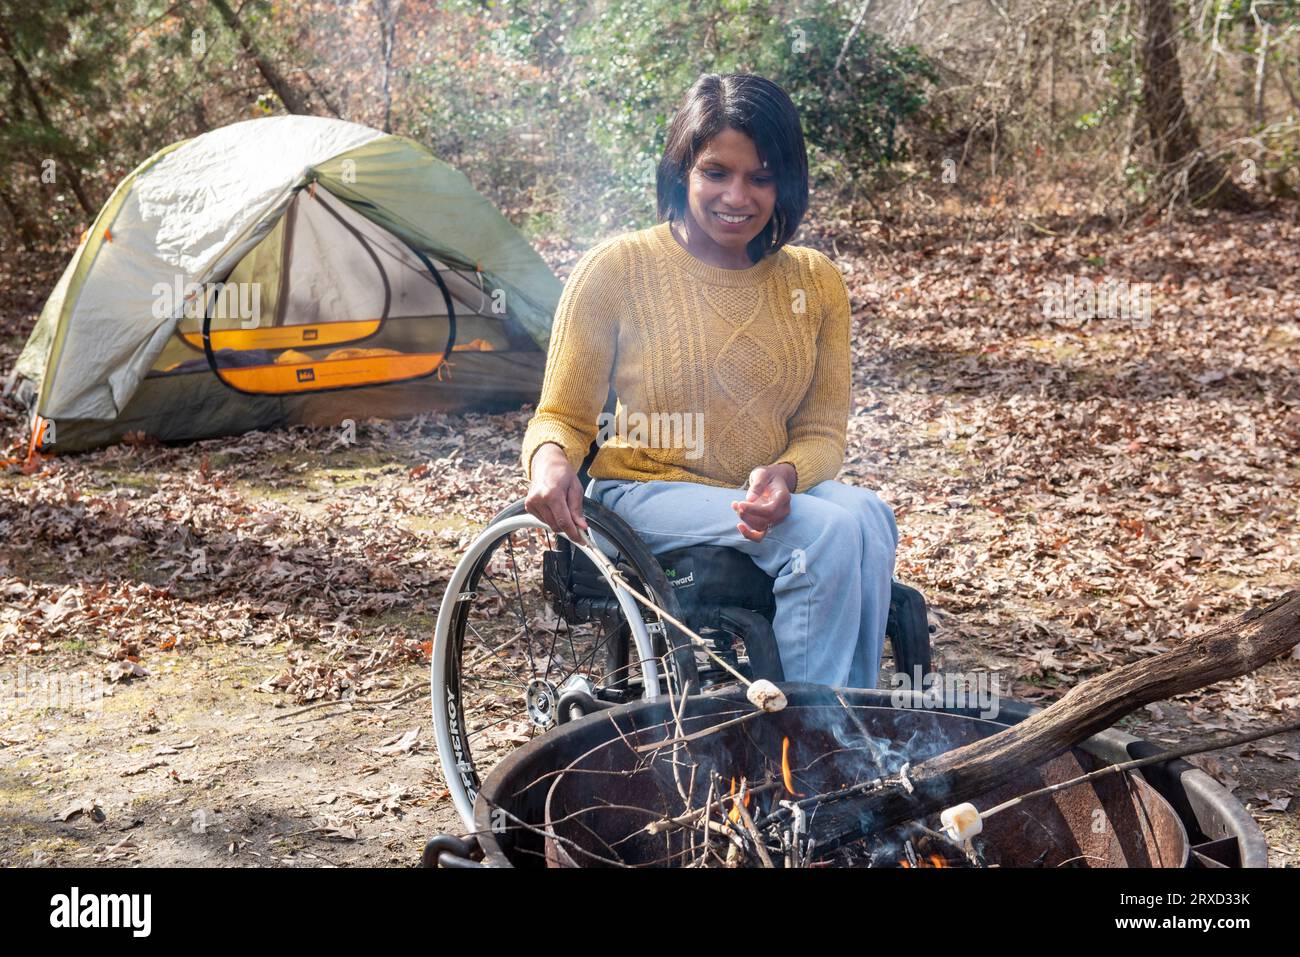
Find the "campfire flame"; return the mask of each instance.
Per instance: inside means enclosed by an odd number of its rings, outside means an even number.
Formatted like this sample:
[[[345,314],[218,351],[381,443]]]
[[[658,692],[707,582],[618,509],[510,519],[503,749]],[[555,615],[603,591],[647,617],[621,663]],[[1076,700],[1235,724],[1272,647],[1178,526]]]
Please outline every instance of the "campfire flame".
[[[806,796],[801,792],[796,791],[793,785],[793,779],[789,760],[790,742],[789,737],[783,737],[782,752],[782,768],[783,782],[786,789],[789,794],[795,797],[801,797]]]
[[[742,803],[747,810],[750,804],[751,795],[747,790],[744,792],[742,800],[736,802],[737,786],[736,780],[733,776],[730,780],[730,786],[729,797],[732,798],[732,806],[730,811],[727,816],[728,821],[733,824],[738,824],[741,819],[741,814],[740,807]]]

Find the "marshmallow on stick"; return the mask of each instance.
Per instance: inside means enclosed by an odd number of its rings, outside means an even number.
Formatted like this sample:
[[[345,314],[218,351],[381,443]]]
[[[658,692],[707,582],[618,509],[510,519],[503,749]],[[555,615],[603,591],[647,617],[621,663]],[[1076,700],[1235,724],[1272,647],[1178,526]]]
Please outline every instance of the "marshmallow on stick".
[[[775,684],[766,679],[759,679],[749,684],[746,694],[748,700],[758,708],[766,712],[776,712],[785,708],[787,704],[786,696]]]

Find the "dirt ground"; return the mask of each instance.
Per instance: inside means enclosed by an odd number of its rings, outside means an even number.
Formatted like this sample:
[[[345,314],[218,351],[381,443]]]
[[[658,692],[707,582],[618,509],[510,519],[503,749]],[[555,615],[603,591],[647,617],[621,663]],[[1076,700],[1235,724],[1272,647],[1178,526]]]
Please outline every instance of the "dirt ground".
[[[363,421],[353,445],[331,429],[269,432],[167,448],[141,441],[0,473],[0,865],[411,866],[432,833],[459,829],[436,762],[427,689],[429,642],[443,584],[476,529],[525,492],[517,452],[531,409],[499,415],[428,416],[406,423]],[[1050,226],[969,231],[824,226],[855,302],[854,408],[843,480],[876,488],[899,516],[898,578],[922,588],[932,607],[939,669],[996,671],[1004,693],[1045,704],[1085,677],[1154,653],[1296,587],[1300,537],[1300,272],[1293,268],[1300,232],[1293,213],[1066,234]],[[1151,706],[1120,724],[1128,731],[1171,746],[1280,722],[1300,710],[1300,658],[1285,657],[1246,677]],[[1193,759],[1234,792],[1265,830],[1272,866],[1300,866],[1299,734]],[[1151,320],[1046,321],[1038,301],[1043,283],[1068,275],[1121,276],[1152,284]],[[6,292],[0,360],[10,366],[39,308],[42,283],[0,276]],[[22,441],[21,411],[3,406],[8,444]]]

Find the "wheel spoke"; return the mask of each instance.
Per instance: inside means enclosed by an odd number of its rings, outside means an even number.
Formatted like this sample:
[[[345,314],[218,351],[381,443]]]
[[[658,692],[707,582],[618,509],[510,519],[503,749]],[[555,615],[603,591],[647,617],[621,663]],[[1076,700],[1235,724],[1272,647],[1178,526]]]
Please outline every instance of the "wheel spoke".
[[[584,673],[584,664],[589,666],[586,670],[594,670],[590,668],[601,649],[605,647],[611,636],[611,632],[607,630],[602,633],[602,637],[592,645],[591,651],[584,658],[578,659],[576,651],[574,668],[562,681],[575,674]],[[615,627],[614,635],[618,633],[622,626],[621,623]]]
[[[527,617],[522,602],[522,590],[520,586],[518,574],[518,565],[514,558],[514,541],[512,535],[507,540],[511,556],[511,569],[520,603],[521,612],[526,623]],[[536,673],[536,666],[533,660],[531,642],[527,644],[527,651],[529,658],[529,667],[530,673]]]
[[[493,579],[489,575],[488,582],[501,598],[505,602],[509,603],[509,601]],[[527,616],[522,607],[522,596],[520,596],[520,600],[521,608],[519,614],[521,625],[527,629]]]
[[[543,680],[547,678],[549,674],[551,665],[555,657],[555,647],[558,640],[558,630],[553,627],[551,637],[551,642],[547,650],[547,659],[546,657],[547,666],[546,670],[542,676]]]
[[[488,655],[472,664],[476,667],[484,661],[489,660],[502,665],[512,671],[521,682],[526,683],[527,679],[521,675],[505,660],[498,656],[497,652],[501,649],[517,640],[519,636],[514,637],[494,648],[479,634],[477,629],[467,624],[474,637],[487,649]]]
[[[501,679],[497,679],[474,675],[470,680],[476,683],[482,683],[486,684],[497,685],[509,690],[522,693],[527,691],[526,686],[523,686],[505,681]]]
[[[510,714],[505,717],[477,729],[466,734],[466,740],[467,742],[487,731],[492,730],[510,721],[518,721],[522,720],[527,721],[526,717],[519,714]],[[532,723],[528,722],[531,729]]]

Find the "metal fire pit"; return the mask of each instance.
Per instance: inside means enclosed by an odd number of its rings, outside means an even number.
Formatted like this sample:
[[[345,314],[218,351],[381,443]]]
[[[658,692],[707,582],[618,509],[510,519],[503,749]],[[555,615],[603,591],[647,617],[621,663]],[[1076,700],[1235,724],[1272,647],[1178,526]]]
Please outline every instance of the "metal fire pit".
[[[662,741],[672,716],[667,701],[637,703],[601,712],[562,726],[510,754],[486,778],[475,805],[477,838],[485,865],[498,867],[599,866],[611,859],[608,848],[615,845],[619,862],[636,865],[671,864],[674,837],[639,833],[645,823],[683,811],[667,761],[649,762],[632,750],[638,744]],[[1266,848],[1261,833],[1244,809],[1208,776],[1179,759],[1039,797],[987,819],[981,840],[999,866],[1180,867],[1266,866]],[[790,738],[798,790],[817,794],[864,779],[862,753],[844,748],[857,726],[833,693],[821,686],[783,684],[790,705],[782,712],[757,717],[690,742],[690,757],[705,771],[756,778],[780,756],[783,738]],[[872,737],[891,743],[896,759],[914,762],[995,733],[1035,712],[1026,704],[1002,700],[997,721],[980,719],[976,709],[895,708],[889,691],[844,690],[841,694]],[[973,800],[981,808],[1116,761],[1157,753],[1161,749],[1120,732],[1109,731]],[[733,688],[691,697],[682,722],[685,733],[703,730],[753,710],[742,694]],[[462,856],[456,838],[435,838],[425,856],[448,858]]]

